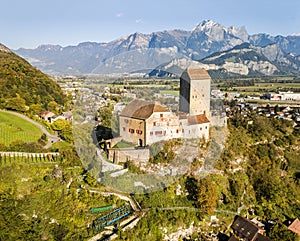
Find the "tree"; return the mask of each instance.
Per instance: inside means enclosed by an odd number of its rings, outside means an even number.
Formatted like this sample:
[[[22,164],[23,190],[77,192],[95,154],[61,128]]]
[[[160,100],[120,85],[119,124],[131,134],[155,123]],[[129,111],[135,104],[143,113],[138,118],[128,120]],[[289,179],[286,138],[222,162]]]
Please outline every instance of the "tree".
[[[213,181],[209,178],[203,178],[199,180],[198,185],[197,192],[198,190],[198,197],[196,203],[195,203],[197,207],[201,208],[203,211],[209,214],[213,213],[217,203],[217,197],[215,185]]]
[[[202,211],[208,214],[209,214],[213,213],[217,203],[217,197],[215,184],[209,177],[201,178],[198,180],[193,177],[188,177],[186,183],[186,187],[189,193],[189,194],[188,198],[193,201],[194,201],[194,206],[198,208]]]
[[[111,128],[112,124],[112,108],[110,107],[102,107],[104,108],[100,108],[98,112],[99,112],[100,122],[101,120],[101,126],[102,126],[106,127]]]
[[[26,103],[24,99],[19,96],[21,95],[16,94],[16,97],[12,98],[8,98],[5,105],[6,109],[15,110],[21,112],[25,112],[27,110]]]
[[[59,109],[59,105],[54,101],[50,101],[47,106],[48,111],[50,111],[56,114],[57,114]]]
[[[243,193],[246,187],[245,186],[245,181],[240,173],[236,173],[238,174],[232,175],[228,178],[230,190],[230,192],[234,200],[234,203],[238,206],[240,206]]]
[[[276,173],[278,172],[272,170],[268,171],[263,170],[257,173],[253,184],[254,190],[255,188],[256,196],[257,200],[260,201],[264,199],[270,201],[268,202],[273,202],[279,205],[284,202],[287,196],[287,187],[285,183],[280,179],[279,173]]]
[[[41,104],[31,104],[29,107],[30,111],[34,114],[35,114],[39,115],[43,109]]]
[[[288,229],[285,225],[281,223],[277,223],[270,231],[269,237],[273,239],[271,240],[278,241],[297,241],[299,240],[296,234],[289,230]]]
[[[66,141],[70,143],[73,142],[73,136],[72,127],[70,123],[66,120],[59,119],[52,123],[51,128],[56,131],[57,131],[60,137]]]

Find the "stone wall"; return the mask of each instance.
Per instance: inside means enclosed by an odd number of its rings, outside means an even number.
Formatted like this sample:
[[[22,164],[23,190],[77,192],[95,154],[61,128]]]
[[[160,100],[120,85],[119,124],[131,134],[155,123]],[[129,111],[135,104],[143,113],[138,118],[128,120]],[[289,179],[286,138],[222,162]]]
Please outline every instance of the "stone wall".
[[[115,137],[117,138],[110,139],[105,141],[105,149],[109,149],[113,147],[118,143],[122,141],[124,139],[121,137]]]
[[[119,163],[123,162],[124,163],[128,161],[135,161],[140,163],[143,162],[148,162],[150,157],[150,150],[147,148],[124,148],[118,149],[114,148],[110,148],[109,150],[108,148],[108,159],[114,163],[118,164]]]
[[[52,156],[56,157],[60,155],[59,154],[58,152],[44,153],[32,153],[16,152],[0,152],[0,157],[24,157],[28,158],[35,157],[48,157]]]

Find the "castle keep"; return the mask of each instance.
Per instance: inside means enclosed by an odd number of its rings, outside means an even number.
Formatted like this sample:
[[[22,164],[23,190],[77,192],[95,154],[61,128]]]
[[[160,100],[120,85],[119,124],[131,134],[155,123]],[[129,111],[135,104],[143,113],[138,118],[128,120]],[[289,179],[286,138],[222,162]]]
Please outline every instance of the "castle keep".
[[[159,104],[141,100],[134,100],[124,108],[120,115],[120,136],[125,141],[133,143],[139,146],[147,146],[160,141],[164,141],[176,138],[200,138],[204,137],[207,141],[209,137],[209,129],[210,123],[209,119],[210,113],[210,85],[211,79],[207,71],[203,69],[199,69],[187,68],[182,74],[180,78],[180,92],[179,113],[170,112],[166,107]]]

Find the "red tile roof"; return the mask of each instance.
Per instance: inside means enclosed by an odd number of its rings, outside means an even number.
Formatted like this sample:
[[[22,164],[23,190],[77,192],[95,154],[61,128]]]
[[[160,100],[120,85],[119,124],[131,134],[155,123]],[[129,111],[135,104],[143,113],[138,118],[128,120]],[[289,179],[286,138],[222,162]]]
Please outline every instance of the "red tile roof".
[[[200,114],[202,115],[189,116],[187,117],[188,121],[188,124],[191,125],[195,125],[200,124],[209,123],[209,121],[205,114]]]
[[[45,118],[46,116],[51,117],[55,116],[55,114],[51,112],[47,111],[42,111],[40,115],[42,117],[40,118]]]
[[[155,112],[169,112],[169,110],[165,107],[159,104],[142,100],[134,100],[125,107],[122,111],[120,115],[123,116],[139,119],[147,119]]]
[[[299,219],[295,219],[292,223],[292,224],[287,228],[293,232],[298,234],[299,236],[300,234],[300,223]]]

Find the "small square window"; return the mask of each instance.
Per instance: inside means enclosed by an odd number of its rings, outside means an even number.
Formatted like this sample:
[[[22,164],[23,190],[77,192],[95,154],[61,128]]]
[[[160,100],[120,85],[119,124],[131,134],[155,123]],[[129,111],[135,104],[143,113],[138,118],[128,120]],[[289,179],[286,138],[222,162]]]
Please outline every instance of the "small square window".
[[[142,133],[142,131],[140,130],[136,130],[136,133],[141,135]]]

